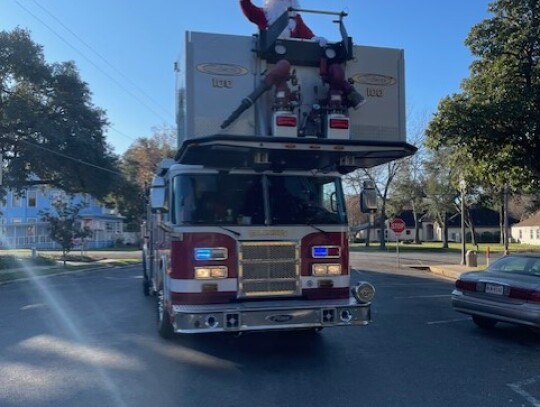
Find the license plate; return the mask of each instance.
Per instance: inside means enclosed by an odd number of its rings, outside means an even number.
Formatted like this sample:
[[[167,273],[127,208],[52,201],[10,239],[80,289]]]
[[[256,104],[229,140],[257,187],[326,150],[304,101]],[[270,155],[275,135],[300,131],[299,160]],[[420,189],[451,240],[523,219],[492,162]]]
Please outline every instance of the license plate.
[[[504,293],[504,287],[501,285],[491,284],[487,283],[485,287],[485,293],[490,294],[499,295],[503,295]]]

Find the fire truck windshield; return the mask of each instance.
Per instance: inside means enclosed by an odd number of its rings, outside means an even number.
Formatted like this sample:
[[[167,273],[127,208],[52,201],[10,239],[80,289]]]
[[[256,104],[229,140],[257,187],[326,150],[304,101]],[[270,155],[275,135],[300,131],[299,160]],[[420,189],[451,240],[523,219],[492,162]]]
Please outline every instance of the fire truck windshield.
[[[177,224],[239,225],[294,224],[347,224],[345,206],[339,177],[325,176],[240,174],[183,174],[175,177],[173,184],[172,221]]]

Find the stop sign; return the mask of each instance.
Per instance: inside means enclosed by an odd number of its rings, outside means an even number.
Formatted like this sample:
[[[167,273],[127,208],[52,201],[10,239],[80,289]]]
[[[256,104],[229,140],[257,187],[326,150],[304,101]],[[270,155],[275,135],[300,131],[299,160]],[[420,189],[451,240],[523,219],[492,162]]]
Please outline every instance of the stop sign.
[[[393,232],[397,235],[401,234],[404,230],[405,230],[406,226],[405,222],[400,218],[394,218],[390,223],[390,227]]]

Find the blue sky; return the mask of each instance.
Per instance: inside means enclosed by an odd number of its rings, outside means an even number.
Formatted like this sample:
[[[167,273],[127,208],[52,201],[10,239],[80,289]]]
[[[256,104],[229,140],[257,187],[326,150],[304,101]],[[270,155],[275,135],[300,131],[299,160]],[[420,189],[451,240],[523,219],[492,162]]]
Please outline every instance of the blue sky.
[[[122,154],[137,137],[151,136],[153,127],[174,123],[174,94],[175,80],[173,65],[182,52],[184,35],[186,30],[247,35],[256,33],[256,27],[245,19],[236,0],[164,0],[142,1],[112,0],[2,0],[0,7],[0,26],[2,30],[10,30],[17,26],[29,29],[35,42],[42,45],[48,62],[75,60],[83,80],[88,83],[93,93],[93,103],[106,110],[112,127],[106,137],[117,154]],[[300,0],[301,7],[311,9],[349,12],[345,24],[355,44],[405,49],[407,109],[410,115],[428,116],[436,110],[439,100],[445,96],[460,91],[460,82],[469,75],[469,66],[473,59],[463,42],[473,25],[491,16],[486,9],[491,0],[370,0]],[[337,39],[337,31],[332,23],[309,14],[303,18],[316,34],[331,39]],[[253,0],[254,4],[261,5],[263,0]]]

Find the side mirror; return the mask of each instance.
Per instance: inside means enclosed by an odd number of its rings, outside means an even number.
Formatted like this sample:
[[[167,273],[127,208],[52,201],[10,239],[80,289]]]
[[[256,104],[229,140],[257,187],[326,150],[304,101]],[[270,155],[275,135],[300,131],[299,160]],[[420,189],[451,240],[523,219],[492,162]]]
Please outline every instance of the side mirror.
[[[161,177],[154,177],[150,191],[150,204],[152,213],[166,213],[168,210],[168,206],[166,202],[166,187],[164,179]]]
[[[362,213],[375,213],[377,210],[377,193],[374,182],[369,181],[364,181],[363,188],[360,194],[360,199],[359,201],[360,205],[360,209]]]
[[[337,209],[336,194],[334,191],[330,196],[330,204],[331,210],[335,213],[337,213]]]

